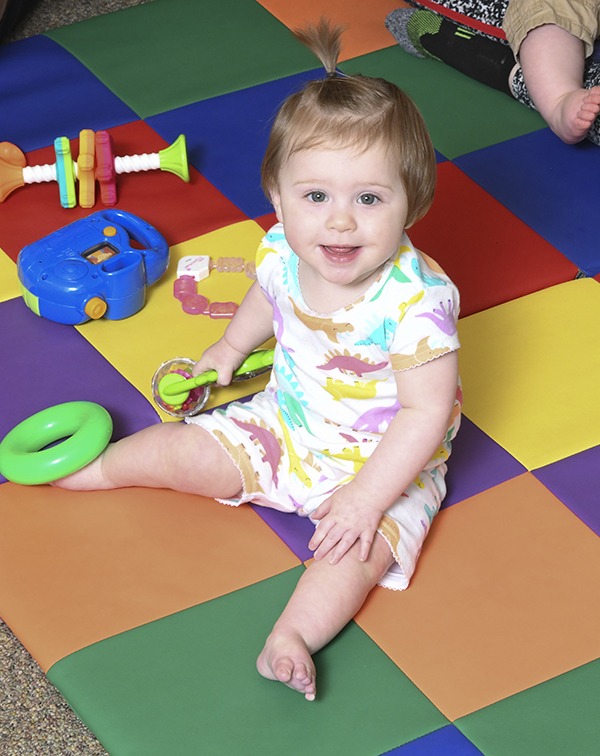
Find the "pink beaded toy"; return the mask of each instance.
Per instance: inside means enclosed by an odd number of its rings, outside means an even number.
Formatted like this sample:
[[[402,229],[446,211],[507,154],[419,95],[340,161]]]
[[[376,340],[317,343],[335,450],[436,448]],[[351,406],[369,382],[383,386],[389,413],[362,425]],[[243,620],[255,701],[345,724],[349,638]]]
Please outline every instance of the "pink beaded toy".
[[[244,272],[248,278],[255,279],[256,275],[255,265],[253,261],[247,262],[243,257],[221,257],[214,261],[206,256],[186,256],[179,261],[177,270],[178,276],[173,285],[173,296],[181,302],[183,311],[193,315],[206,315],[214,319],[232,318],[239,306],[233,302],[217,302],[209,303],[208,299],[197,292],[197,283],[210,275],[211,270],[227,273],[239,273]]]

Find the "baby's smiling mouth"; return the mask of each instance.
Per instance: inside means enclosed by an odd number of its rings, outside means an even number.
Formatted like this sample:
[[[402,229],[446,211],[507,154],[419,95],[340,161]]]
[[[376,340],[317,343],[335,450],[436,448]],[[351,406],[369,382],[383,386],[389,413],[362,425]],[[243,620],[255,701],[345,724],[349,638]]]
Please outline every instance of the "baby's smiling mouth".
[[[341,261],[348,260],[360,250],[360,247],[347,245],[322,245],[322,249],[326,256],[333,259]]]

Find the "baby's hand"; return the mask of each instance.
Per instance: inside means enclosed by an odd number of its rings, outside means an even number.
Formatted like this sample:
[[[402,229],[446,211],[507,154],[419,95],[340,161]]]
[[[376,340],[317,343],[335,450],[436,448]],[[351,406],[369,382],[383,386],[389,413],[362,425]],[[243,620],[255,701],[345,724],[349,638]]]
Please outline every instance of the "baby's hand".
[[[192,372],[194,376],[212,369],[217,371],[218,377],[217,383],[222,386],[226,386],[231,382],[233,373],[242,363],[247,355],[234,348],[223,338],[205,350],[200,360],[194,366]]]
[[[352,481],[339,489],[320,505],[310,517],[320,522],[309,544],[309,548],[313,550],[316,561],[328,555],[331,564],[338,563],[357,540],[360,544],[359,557],[360,561],[366,561],[378,526],[383,513],[371,504],[369,496]]]

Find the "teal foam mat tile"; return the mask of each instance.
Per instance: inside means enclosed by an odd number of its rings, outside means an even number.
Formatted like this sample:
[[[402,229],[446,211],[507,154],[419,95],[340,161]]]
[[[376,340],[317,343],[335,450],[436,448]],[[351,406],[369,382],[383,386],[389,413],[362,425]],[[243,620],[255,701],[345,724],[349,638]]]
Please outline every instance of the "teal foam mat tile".
[[[286,602],[303,568],[299,567],[252,586],[92,645],[54,664],[47,675],[113,756],[128,754],[154,756],[247,754],[267,756],[291,752],[296,756],[330,756],[331,752],[352,756],[380,753],[445,726],[449,722],[354,622],[327,647],[316,655],[319,688],[317,701],[311,702],[279,683],[266,680],[255,671],[255,660],[273,623]]]

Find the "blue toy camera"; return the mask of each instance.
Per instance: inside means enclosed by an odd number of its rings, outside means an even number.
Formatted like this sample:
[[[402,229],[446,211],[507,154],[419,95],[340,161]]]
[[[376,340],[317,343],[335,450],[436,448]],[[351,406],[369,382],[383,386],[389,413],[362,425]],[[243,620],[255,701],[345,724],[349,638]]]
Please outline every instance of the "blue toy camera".
[[[106,318],[116,320],[131,316],[141,309],[145,302],[145,288],[157,281],[166,270],[169,259],[169,248],[164,238],[156,229],[135,215],[120,210],[106,209],[79,220],[22,249],[17,260],[18,275],[25,303],[37,315],[59,323],[77,325],[92,319]]]

